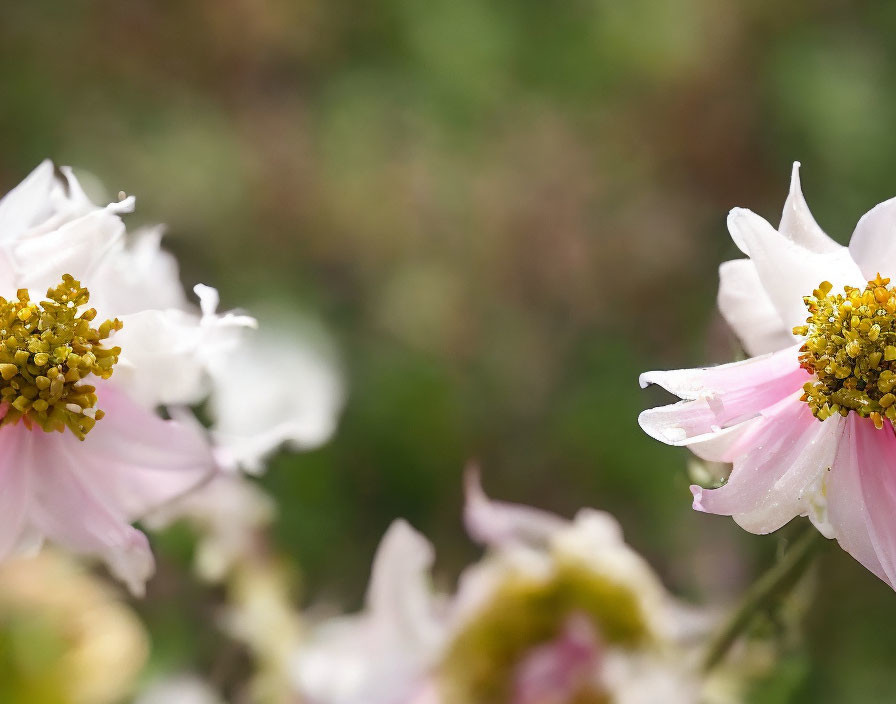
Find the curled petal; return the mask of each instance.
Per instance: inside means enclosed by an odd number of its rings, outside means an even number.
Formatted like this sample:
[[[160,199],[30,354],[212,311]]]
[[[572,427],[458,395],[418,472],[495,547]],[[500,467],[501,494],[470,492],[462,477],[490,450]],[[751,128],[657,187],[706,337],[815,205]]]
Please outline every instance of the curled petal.
[[[797,244],[813,252],[824,253],[836,252],[841,249],[840,245],[830,238],[819,226],[809,210],[801,189],[799,169],[800,162],[793,162],[790,189],[783,211],[779,227],[779,232]]]
[[[806,379],[806,373],[798,367],[796,347],[772,354],[711,368],[644,373],[640,380],[642,387],[654,382],[686,400],[679,403],[647,410],[639,415],[639,424],[649,435],[667,444],[684,445],[715,439],[720,432],[754,418],[764,409],[770,407],[799,388]]]

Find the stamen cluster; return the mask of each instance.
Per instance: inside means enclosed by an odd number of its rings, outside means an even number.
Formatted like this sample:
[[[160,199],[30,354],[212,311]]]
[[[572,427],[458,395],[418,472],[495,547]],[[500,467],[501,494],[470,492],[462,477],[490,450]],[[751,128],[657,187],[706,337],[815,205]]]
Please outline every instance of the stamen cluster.
[[[889,286],[890,279],[878,275],[862,289],[845,286],[843,294],[830,295],[833,287],[829,281],[822,282],[812,295],[804,297],[809,313],[806,325],[794,327],[793,334],[807,337],[799,356],[800,366],[815,377],[805,384],[802,400],[808,403],[814,415],[821,421],[837,413],[845,417],[851,411],[871,419],[878,429],[883,428],[884,418],[896,424],[896,327],[896,287]]]
[[[111,376],[121,350],[117,347],[105,347],[102,343],[112,332],[122,328],[121,320],[107,320],[95,328],[90,325],[98,313],[92,308],[77,313],[89,300],[89,291],[67,273],[59,285],[47,291],[47,299],[39,304],[30,301],[28,289],[18,289],[15,302],[0,297],[0,400],[9,405],[0,425],[12,424],[22,421],[30,430],[35,424],[46,432],[71,430],[81,441],[103,415],[103,411],[95,409],[97,398],[94,386],[80,382],[91,373],[105,380]]]

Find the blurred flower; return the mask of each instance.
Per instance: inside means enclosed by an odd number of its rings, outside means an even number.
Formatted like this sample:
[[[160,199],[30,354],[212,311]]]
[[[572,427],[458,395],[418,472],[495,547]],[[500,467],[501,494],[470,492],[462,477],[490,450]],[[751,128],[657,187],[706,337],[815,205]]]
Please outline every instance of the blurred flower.
[[[818,226],[803,199],[796,163],[778,231],[753,212],[735,208],[727,219],[732,238],[748,258],[726,262],[720,269],[719,307],[753,359],[714,368],[646,373],[640,378],[643,386],[655,382],[685,400],[676,404],[646,411],[638,419],[644,431],[667,444],[687,446],[701,458],[734,464],[726,485],[709,491],[693,485],[694,509],[733,517],[744,528],[755,533],[773,532],[796,516],[808,516],[821,533],[831,538],[892,587],[896,586],[896,434],[893,426],[896,416],[896,308],[896,289],[887,277],[896,275],[896,199],[881,203],[860,219],[848,248],[836,244]]]
[[[290,574],[284,566],[267,556],[244,559],[231,577],[228,587],[228,607],[222,620],[222,626],[229,635],[247,647],[254,663],[253,674],[249,683],[248,701],[269,704],[294,704],[297,699],[292,687],[291,668],[292,656],[301,642],[300,616],[293,604]]]
[[[210,686],[195,675],[183,674],[153,682],[145,689],[133,704],[223,704],[223,701]]]
[[[139,595],[154,566],[147,538],[128,523],[210,477],[215,467],[210,441],[198,425],[185,416],[184,405],[198,401],[204,392],[206,353],[226,343],[238,327],[251,323],[249,319],[214,314],[211,289],[202,289],[203,311],[169,307],[184,296],[171,258],[158,254],[158,242],[145,234],[129,241],[119,214],[133,210],[134,198],[126,198],[100,209],[86,198],[70,169],[62,168],[64,179],[58,178],[51,163],[45,161],[21,184],[0,201],[0,281],[15,301],[0,303],[5,322],[0,366],[4,440],[1,467],[5,528],[0,537],[0,559],[40,544],[44,536],[76,552],[101,555],[112,571]],[[47,292],[47,300],[37,305],[29,300],[29,292]],[[165,405],[172,420],[163,420],[155,411]],[[107,346],[105,340],[111,333],[116,347]]]
[[[607,514],[585,508],[572,522],[533,508],[490,501],[483,493],[474,472],[468,477],[465,519],[470,535],[489,549],[484,559],[463,572],[457,593],[451,599],[433,593],[427,576],[434,557],[430,544],[400,520],[386,534],[375,559],[365,612],[321,624],[295,658],[295,675],[299,693],[313,704],[565,704],[599,702],[647,703],[704,701],[704,683],[694,668],[695,651],[712,619],[707,614],[681,606],[670,597],[643,559],[624,543],[617,522]]]
[[[275,513],[274,502],[258,485],[237,474],[221,473],[197,490],[175,500],[146,517],[145,524],[151,530],[161,530],[177,521],[184,521],[194,529],[199,536],[195,554],[195,570],[201,578],[210,582],[221,582],[240,560],[252,554],[258,543],[260,532],[269,525]]]
[[[36,557],[13,559],[0,567],[0,700],[7,702],[37,702],[41,704],[113,704],[129,694],[148,653],[147,638],[137,617],[118,600],[110,588],[56,552],[48,550]]]

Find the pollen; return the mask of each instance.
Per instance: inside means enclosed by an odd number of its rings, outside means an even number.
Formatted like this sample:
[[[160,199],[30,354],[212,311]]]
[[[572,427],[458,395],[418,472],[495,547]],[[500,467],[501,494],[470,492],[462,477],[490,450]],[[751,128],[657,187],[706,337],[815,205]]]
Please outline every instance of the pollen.
[[[852,411],[869,420],[880,430],[886,421],[896,425],[896,338],[896,286],[890,286],[890,279],[878,275],[862,289],[845,286],[842,294],[832,294],[833,284],[823,281],[810,296],[803,297],[809,313],[806,324],[793,328],[794,334],[806,338],[799,355],[800,366],[814,377],[804,385],[802,400],[807,403],[817,418],[822,421],[835,414],[846,416]]]
[[[117,319],[104,321],[97,328],[91,325],[97,314],[94,308],[78,311],[89,302],[89,291],[70,275],[66,274],[59,285],[47,291],[47,299],[38,304],[31,301],[28,289],[18,289],[15,300],[8,301],[0,296],[0,400],[7,409],[0,426],[21,422],[30,429],[37,427],[47,432],[70,430],[82,441],[104,412],[95,408],[97,402],[96,387],[82,381],[91,375],[104,379],[111,376],[121,350],[117,347],[107,347],[103,343],[113,331],[121,329],[122,323]]]

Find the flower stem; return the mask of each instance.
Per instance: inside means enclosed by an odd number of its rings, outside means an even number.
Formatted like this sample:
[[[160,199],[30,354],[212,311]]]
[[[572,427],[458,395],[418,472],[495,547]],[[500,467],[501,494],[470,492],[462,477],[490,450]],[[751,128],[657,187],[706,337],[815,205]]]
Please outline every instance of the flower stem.
[[[769,608],[778,598],[788,593],[795,585],[811,563],[818,549],[828,541],[809,523],[797,538],[788,546],[778,562],[759,578],[748,590],[741,602],[710,643],[702,663],[703,672],[709,672],[722,662],[730,649],[758,613]]]

